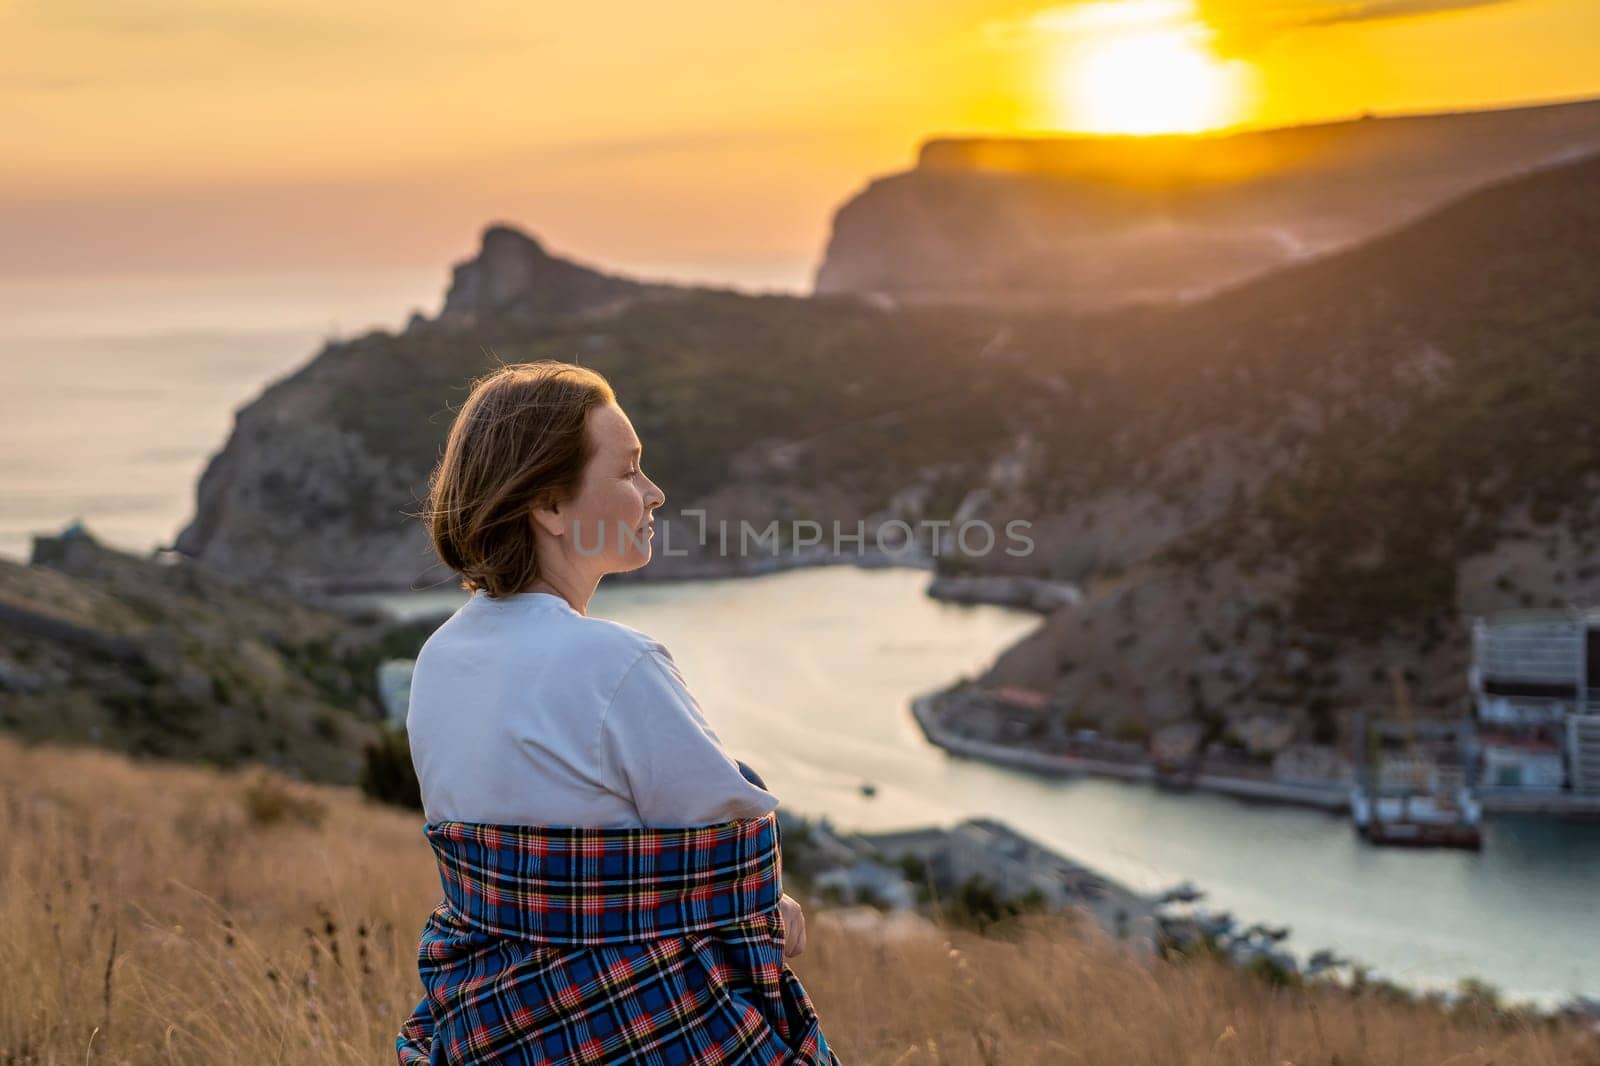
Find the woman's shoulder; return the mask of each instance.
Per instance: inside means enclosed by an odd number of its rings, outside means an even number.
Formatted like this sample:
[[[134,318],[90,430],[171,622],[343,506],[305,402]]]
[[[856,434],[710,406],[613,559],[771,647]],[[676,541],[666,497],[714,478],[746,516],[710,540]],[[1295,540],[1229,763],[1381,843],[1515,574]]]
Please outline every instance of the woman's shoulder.
[[[447,655],[457,649],[472,649],[475,654],[481,652],[486,640],[524,662],[554,658],[574,672],[620,675],[649,652],[671,659],[663,645],[651,636],[627,624],[553,607],[493,615],[465,610],[450,619],[430,637],[419,654],[419,661],[435,650]],[[428,646],[433,644],[443,645],[436,650]]]
[[[521,617],[528,631],[518,636],[517,643],[532,651],[537,650],[540,661],[556,660],[571,674],[603,681],[619,679],[644,658],[651,656],[671,661],[671,657],[661,643],[648,634],[630,625],[610,619],[580,613],[570,609],[552,608],[548,610],[528,612]]]
[[[629,625],[609,619],[583,615],[569,617],[571,635],[575,642],[624,666],[629,665],[644,653],[665,653],[664,645],[649,635]]]

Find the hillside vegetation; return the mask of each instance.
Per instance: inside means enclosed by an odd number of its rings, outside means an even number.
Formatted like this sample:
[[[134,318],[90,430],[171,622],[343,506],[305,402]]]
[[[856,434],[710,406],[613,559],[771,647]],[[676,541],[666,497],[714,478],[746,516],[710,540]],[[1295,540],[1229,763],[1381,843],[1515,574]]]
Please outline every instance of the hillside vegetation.
[[[439,897],[439,885],[418,816],[372,805],[349,788],[297,784],[270,774],[131,762],[109,752],[31,747],[0,738],[0,948],[0,1062],[10,1066],[95,1063],[225,1064],[306,1063],[356,1066],[391,1061],[393,1032],[420,995],[413,952],[423,923]],[[1393,1000],[1378,987],[1360,995],[1320,985],[1282,988],[1214,963],[1141,963],[1061,917],[1034,916],[985,937],[951,928],[894,940],[847,928],[809,908],[809,949],[791,963],[813,996],[829,1037],[849,1064],[1082,1063],[1397,1066],[1582,1066],[1600,1062],[1597,1040],[1566,1023],[1532,1021],[1482,1005],[1454,1010]]]
[[[379,616],[343,615],[301,603],[272,588],[231,578],[187,559],[156,561],[106,547],[81,530],[46,544],[47,563],[26,566],[0,559],[0,728],[32,740],[93,743],[137,755],[202,761],[221,766],[255,762],[316,780],[353,784],[364,766],[364,749],[378,737],[382,713],[376,689],[375,665],[389,655],[412,655],[425,637],[427,626],[394,624]]]
[[[1093,520],[1061,523],[1063,544],[1103,546],[1103,555],[1087,561],[1097,588],[1084,609],[1062,613],[998,663],[993,679],[1054,689],[1096,718],[1131,704],[1151,719],[1293,712],[1331,741],[1350,707],[1387,705],[1386,668],[1402,666],[1429,713],[1458,714],[1465,708],[1470,617],[1493,609],[1595,602],[1600,594],[1600,369],[1592,356],[1600,347],[1600,156],[1485,189],[1362,248],[1299,266],[1193,307],[1121,317],[1088,330],[1067,317],[1019,329],[1017,343],[1033,351],[1072,329],[1078,360],[1102,367],[1098,378],[1068,378],[1080,409],[1120,422],[1095,450],[1074,418],[1039,430],[1060,474],[1040,480],[1065,494],[1041,508],[1071,516],[1071,497],[1148,502],[1103,537]],[[1142,539],[1141,553],[1118,552],[1118,533]],[[1152,547],[1150,528],[1165,528],[1166,538]]]

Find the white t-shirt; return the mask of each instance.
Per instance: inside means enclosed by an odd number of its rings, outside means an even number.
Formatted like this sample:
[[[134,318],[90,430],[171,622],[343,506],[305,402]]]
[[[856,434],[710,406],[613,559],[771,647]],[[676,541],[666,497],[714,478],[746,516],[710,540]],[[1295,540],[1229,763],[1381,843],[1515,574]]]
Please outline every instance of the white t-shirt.
[[[430,636],[419,653],[414,670],[406,727],[428,822],[454,820],[510,824],[631,828],[707,825],[766,814],[778,805],[778,797],[748,781],[704,716],[664,645],[627,625],[584,615],[553,593],[521,593],[495,599],[479,590]]]

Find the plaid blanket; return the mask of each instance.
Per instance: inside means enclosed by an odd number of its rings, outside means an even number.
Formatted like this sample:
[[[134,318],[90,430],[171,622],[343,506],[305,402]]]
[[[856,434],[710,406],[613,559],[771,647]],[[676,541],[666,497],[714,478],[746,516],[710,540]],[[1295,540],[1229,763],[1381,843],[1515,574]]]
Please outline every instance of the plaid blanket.
[[[425,996],[399,1031],[396,1046],[400,1066],[479,1063],[638,1063],[655,1066],[697,1062],[837,1066],[808,995],[782,957],[781,862],[776,815],[758,818],[690,828],[611,829],[442,822],[423,826],[436,855],[445,896],[423,927],[418,958]]]

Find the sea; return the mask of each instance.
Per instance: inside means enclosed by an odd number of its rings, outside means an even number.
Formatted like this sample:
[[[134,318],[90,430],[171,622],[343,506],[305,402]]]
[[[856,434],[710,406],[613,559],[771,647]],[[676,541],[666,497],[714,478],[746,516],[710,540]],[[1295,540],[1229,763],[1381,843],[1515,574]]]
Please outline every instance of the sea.
[[[169,544],[193,513],[198,476],[229,435],[235,411],[311,359],[324,342],[377,328],[400,329],[413,310],[436,314],[448,283],[448,272],[421,268],[355,272],[251,273],[114,277],[0,278],[0,557],[26,562],[35,534],[54,533],[75,520],[108,543],[143,553]]]

